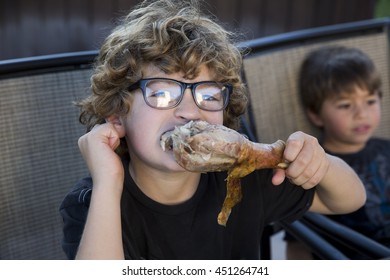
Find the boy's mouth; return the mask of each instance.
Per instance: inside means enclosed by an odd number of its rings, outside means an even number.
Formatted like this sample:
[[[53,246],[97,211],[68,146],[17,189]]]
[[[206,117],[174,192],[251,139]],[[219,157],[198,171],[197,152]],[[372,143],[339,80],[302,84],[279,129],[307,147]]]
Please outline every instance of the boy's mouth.
[[[361,125],[359,126],[354,128],[354,132],[360,134],[368,133],[370,130],[370,126],[368,125]]]
[[[163,151],[172,150],[173,146],[173,143],[171,135],[173,134],[173,130],[171,130],[163,133],[160,138],[160,145]]]

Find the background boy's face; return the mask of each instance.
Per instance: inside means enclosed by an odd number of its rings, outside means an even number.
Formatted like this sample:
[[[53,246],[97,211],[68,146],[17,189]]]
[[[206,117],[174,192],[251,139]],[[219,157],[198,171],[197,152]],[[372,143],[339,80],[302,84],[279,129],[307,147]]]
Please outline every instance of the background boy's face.
[[[314,124],[323,128],[324,134],[324,147],[332,152],[336,152],[345,153],[358,151],[363,148],[368,140],[373,134],[379,124],[381,111],[380,104],[380,98],[377,93],[370,95],[368,90],[357,87],[353,93],[348,92],[325,100],[318,115],[310,114],[309,116]]]

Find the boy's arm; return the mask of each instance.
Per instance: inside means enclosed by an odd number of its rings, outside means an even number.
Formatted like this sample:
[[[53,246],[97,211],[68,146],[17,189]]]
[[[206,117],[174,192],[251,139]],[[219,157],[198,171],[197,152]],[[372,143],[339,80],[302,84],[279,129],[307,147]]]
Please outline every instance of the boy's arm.
[[[85,161],[91,173],[93,184],[91,200],[87,218],[85,226],[76,257],[76,259],[124,259],[124,254],[122,242],[121,217],[120,204],[123,187],[124,177],[124,172],[122,163],[119,157],[114,151],[116,147],[118,147],[121,135],[116,130],[114,125],[108,124],[104,124],[94,128],[92,131],[83,136],[79,140],[79,147]]]
[[[365,188],[355,172],[341,159],[327,154],[330,163],[328,171],[317,187],[312,205],[309,210],[315,212],[326,214],[340,214],[349,213],[355,211],[365,204],[366,197]]]
[[[87,219],[76,257],[76,259],[124,259],[124,255],[122,241],[121,223],[120,202],[120,197],[110,190],[105,186],[94,185]],[[112,183],[109,188],[114,187]]]
[[[286,147],[284,153],[284,157],[286,161],[290,162],[289,167],[285,170],[277,169],[273,178],[273,184],[278,185],[282,183],[285,178],[305,189],[316,187],[315,197],[309,211],[313,211],[325,214],[339,214],[353,212],[362,206],[365,202],[366,196],[364,187],[361,181],[357,175],[349,165],[339,158],[327,154],[319,144],[316,138],[301,132],[296,132],[291,135],[286,142]]]

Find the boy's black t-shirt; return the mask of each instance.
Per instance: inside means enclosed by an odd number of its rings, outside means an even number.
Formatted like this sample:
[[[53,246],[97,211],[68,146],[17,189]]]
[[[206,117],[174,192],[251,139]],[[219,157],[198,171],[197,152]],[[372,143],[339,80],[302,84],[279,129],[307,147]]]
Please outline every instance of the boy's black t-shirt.
[[[273,186],[271,182],[272,170],[258,170],[241,179],[243,197],[241,202],[234,207],[225,228],[217,223],[217,217],[226,194],[226,172],[219,172],[202,174],[198,189],[191,199],[178,205],[163,205],[147,197],[135,184],[128,172],[128,162],[124,162],[125,176],[125,183],[121,203],[123,244],[126,259],[260,259],[260,242],[263,229],[267,224],[280,220],[293,221],[305,213],[311,205],[315,189],[305,190],[286,181],[281,186]],[[68,258],[73,259],[76,254],[86,219],[92,190],[92,178],[85,178],[76,184],[72,191],[66,196],[60,207],[60,211],[64,221],[64,235],[62,246]]]
[[[364,149],[356,153],[350,154],[332,154],[341,158],[352,167],[359,176],[365,187],[367,195],[367,199],[365,205],[358,210],[350,214],[338,215],[329,215],[329,217],[387,246],[390,246],[390,141],[382,139],[374,138],[368,141]]]

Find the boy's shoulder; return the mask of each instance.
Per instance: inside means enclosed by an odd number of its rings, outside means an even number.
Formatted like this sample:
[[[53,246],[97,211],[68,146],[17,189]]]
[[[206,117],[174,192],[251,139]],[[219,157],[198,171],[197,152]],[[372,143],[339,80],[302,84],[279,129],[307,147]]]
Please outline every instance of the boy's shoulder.
[[[387,150],[386,149],[390,147],[390,139],[378,138],[375,137],[375,138],[370,139],[367,146],[371,149],[381,150],[383,152]],[[383,150],[381,149],[385,149]]]
[[[60,209],[66,208],[72,206],[79,205],[83,205],[87,207],[89,207],[91,197],[92,187],[92,179],[91,177],[87,177],[78,181],[70,191],[65,197],[61,204]]]
[[[388,145],[390,145],[390,139],[389,139],[374,137],[375,138],[371,138],[370,141],[371,142],[375,144]]]
[[[388,139],[374,137],[369,140],[363,152],[359,153],[361,157],[365,158],[367,160],[372,159],[370,160],[374,160],[386,158],[390,160],[390,140]]]

